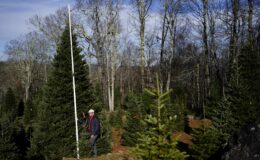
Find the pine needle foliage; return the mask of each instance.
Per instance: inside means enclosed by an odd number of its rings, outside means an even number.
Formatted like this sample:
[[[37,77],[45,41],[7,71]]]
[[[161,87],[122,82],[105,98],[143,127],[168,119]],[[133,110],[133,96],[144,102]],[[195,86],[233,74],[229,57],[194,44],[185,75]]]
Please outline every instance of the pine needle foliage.
[[[137,159],[146,160],[170,160],[168,159],[177,160],[182,160],[186,158],[187,154],[181,151],[177,148],[178,140],[172,136],[172,132],[170,130],[173,119],[172,117],[166,118],[162,116],[162,111],[169,99],[169,95],[170,91],[166,92],[162,92],[160,88],[159,81],[157,75],[157,86],[155,89],[151,90],[146,89],[145,91],[151,95],[154,99],[154,102],[149,106],[155,109],[156,113],[155,115],[148,114],[146,118],[142,121],[144,126],[144,132],[139,134],[140,138],[138,140],[137,145],[132,151],[134,155],[135,155]]]

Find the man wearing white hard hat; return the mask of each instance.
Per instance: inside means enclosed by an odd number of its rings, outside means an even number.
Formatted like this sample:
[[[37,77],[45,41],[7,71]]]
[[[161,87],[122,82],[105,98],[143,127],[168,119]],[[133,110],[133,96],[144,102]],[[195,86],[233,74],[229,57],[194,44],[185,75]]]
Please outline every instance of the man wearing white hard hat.
[[[87,119],[85,116],[84,111],[83,114],[83,118],[87,120],[86,121],[87,131],[90,135],[89,143],[91,146],[91,154],[90,152],[91,156],[93,154],[96,158],[97,154],[96,142],[99,136],[100,132],[100,125],[99,121],[94,115],[94,111],[95,110],[91,109],[87,112],[89,113],[89,117]]]

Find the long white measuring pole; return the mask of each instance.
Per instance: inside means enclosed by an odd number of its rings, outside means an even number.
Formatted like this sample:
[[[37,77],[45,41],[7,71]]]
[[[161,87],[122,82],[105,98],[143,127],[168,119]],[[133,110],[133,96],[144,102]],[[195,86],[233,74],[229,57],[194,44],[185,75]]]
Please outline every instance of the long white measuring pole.
[[[70,11],[70,5],[68,5],[69,21],[70,40],[71,52],[71,59],[72,69],[72,73],[73,89],[74,105],[75,122],[75,127],[76,127],[75,131],[76,137],[76,144],[77,158],[78,160],[80,159],[79,152],[79,143],[78,128],[78,124],[77,111],[76,94],[75,82],[74,67],[73,49],[72,38],[71,20]]]

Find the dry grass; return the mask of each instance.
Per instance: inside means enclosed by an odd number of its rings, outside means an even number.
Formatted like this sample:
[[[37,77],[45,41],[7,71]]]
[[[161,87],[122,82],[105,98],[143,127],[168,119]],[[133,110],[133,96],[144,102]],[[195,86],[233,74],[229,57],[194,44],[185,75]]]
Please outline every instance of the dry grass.
[[[206,128],[210,126],[211,125],[211,121],[208,119],[199,119],[189,118],[189,126],[192,128],[206,127]]]
[[[173,134],[173,137],[178,139],[178,141],[182,142],[182,143],[190,145],[191,143],[192,145],[192,139],[191,135],[188,134],[184,132],[177,132]]]

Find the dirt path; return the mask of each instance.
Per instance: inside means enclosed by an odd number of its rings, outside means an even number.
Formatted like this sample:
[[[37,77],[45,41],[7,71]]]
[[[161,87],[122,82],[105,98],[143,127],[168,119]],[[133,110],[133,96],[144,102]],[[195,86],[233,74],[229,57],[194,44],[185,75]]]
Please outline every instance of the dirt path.
[[[122,129],[118,130],[114,128],[112,128],[111,133],[113,142],[112,153],[116,153],[127,154],[128,152],[128,147],[124,146],[122,146],[120,140],[121,142],[121,138],[123,131]]]
[[[114,128],[112,128],[111,133],[113,144],[112,149],[112,153],[107,153],[109,154],[99,156],[95,158],[81,158],[81,160],[132,160],[132,158],[129,158],[128,151],[128,147],[124,146],[122,146],[120,142],[123,131],[122,129],[118,130]],[[63,158],[63,160],[76,160],[78,159],[72,158]]]
[[[97,158],[81,158],[81,160],[134,160],[131,158],[129,158],[129,156],[124,154],[116,153],[109,153],[109,154],[96,157]],[[78,160],[75,158],[63,158],[63,160]]]

